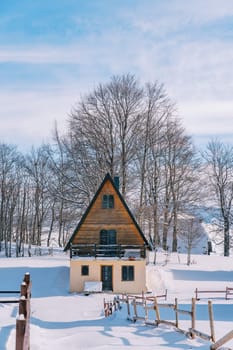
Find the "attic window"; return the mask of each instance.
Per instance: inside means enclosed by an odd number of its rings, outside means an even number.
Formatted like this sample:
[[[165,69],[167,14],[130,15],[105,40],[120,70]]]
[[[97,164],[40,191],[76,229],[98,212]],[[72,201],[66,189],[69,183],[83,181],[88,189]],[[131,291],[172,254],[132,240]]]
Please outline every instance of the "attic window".
[[[114,196],[112,195],[103,195],[102,202],[102,208],[105,209],[109,209],[114,208]]]

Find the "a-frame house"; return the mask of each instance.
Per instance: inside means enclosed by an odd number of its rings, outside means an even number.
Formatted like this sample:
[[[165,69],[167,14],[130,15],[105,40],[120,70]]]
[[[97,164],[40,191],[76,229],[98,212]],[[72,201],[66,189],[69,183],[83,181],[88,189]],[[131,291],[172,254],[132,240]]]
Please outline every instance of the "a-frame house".
[[[148,243],[145,237],[128,207],[124,199],[119,191],[119,178],[115,176],[114,181],[108,173],[102,182],[100,186],[66,246],[65,250],[70,249],[70,292],[84,292],[92,285],[98,285],[98,288],[103,291],[111,291],[115,293],[140,293],[146,290],[146,273],[147,253]]]

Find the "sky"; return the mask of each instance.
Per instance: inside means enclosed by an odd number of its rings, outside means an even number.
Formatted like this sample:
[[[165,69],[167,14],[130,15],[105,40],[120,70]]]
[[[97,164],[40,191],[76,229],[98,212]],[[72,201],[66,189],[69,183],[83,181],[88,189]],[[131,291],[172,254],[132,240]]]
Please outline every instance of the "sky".
[[[0,0],[0,143],[16,144],[20,150],[27,151],[33,146],[52,141],[52,133],[56,123],[61,133],[67,131],[67,119],[72,108],[79,100],[81,96],[92,91],[97,84],[108,82],[113,75],[134,74],[141,84],[158,81],[163,84],[171,100],[176,103],[178,114],[187,133],[192,136],[196,145],[206,144],[212,137],[218,137],[222,142],[232,143],[233,135],[233,0],[90,0],[42,0],[38,1],[24,0]]]

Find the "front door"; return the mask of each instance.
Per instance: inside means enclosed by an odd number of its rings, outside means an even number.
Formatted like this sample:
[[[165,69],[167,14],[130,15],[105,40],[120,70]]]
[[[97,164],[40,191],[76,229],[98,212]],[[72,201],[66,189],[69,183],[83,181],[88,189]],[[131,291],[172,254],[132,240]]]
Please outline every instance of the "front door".
[[[101,267],[101,271],[102,289],[104,291],[111,291],[113,290],[112,285],[112,266],[106,265]]]

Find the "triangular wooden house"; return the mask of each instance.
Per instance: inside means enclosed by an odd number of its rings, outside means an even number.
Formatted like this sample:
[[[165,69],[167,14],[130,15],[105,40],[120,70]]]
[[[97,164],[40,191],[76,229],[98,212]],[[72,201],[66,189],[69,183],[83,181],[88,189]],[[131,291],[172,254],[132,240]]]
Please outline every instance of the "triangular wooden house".
[[[108,173],[104,179],[66,246],[65,250],[70,249],[70,291],[74,292],[97,291],[112,291],[115,293],[140,293],[146,290],[146,272],[147,254],[148,243],[145,237],[128,207],[124,199],[119,191],[119,178],[117,177],[113,180]]]

